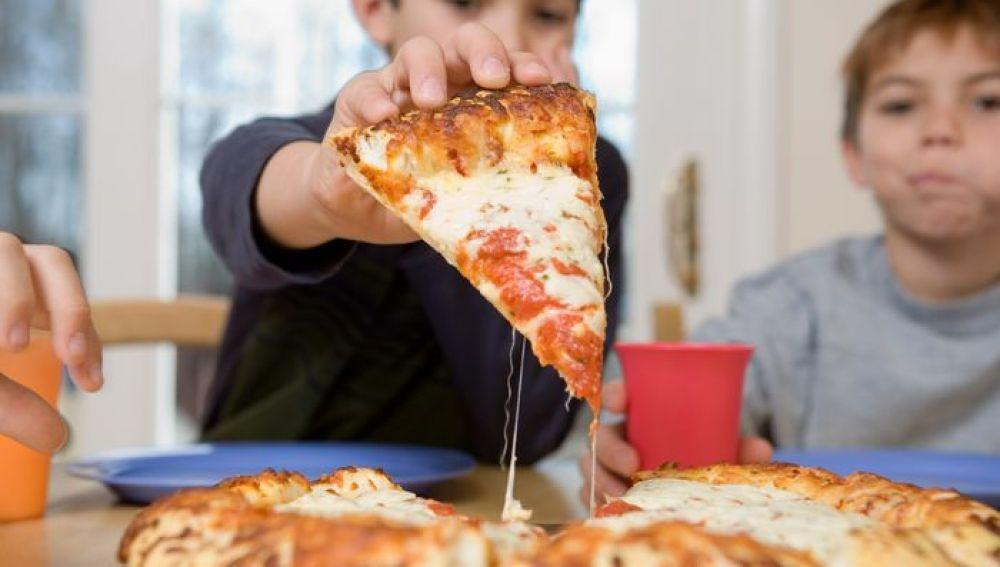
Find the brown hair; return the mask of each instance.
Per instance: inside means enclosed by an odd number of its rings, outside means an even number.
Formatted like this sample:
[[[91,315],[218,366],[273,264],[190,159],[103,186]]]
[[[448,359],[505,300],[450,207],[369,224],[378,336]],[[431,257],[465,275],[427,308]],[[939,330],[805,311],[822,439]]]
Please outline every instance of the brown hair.
[[[904,50],[915,35],[921,31],[932,30],[942,34],[949,42],[962,28],[969,27],[986,46],[1000,50],[1000,0],[898,0],[890,5],[863,31],[843,63],[842,72],[845,85],[844,117],[840,136],[845,141],[856,142],[863,99],[871,75],[891,58]]]

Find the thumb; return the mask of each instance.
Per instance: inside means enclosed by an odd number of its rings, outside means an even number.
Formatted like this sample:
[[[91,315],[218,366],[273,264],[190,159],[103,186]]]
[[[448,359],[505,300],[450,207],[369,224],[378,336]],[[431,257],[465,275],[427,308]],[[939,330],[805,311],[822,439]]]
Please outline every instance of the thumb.
[[[626,392],[623,379],[616,379],[606,383],[603,388],[603,405],[605,410],[615,413],[625,413],[627,404]]]
[[[0,436],[7,436],[37,451],[52,452],[59,450],[68,437],[65,425],[54,409],[34,392],[0,374]]]
[[[768,441],[760,437],[746,437],[740,439],[739,456],[740,463],[761,463],[770,461],[773,455],[773,447]]]

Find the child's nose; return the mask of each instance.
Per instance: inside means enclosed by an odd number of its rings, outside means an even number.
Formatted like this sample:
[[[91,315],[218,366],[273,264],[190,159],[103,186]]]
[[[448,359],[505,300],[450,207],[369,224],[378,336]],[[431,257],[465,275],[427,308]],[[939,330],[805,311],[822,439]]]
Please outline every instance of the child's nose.
[[[937,107],[930,110],[923,125],[923,144],[927,146],[934,145],[954,145],[960,143],[962,136],[962,126],[959,114],[954,109],[943,107]]]

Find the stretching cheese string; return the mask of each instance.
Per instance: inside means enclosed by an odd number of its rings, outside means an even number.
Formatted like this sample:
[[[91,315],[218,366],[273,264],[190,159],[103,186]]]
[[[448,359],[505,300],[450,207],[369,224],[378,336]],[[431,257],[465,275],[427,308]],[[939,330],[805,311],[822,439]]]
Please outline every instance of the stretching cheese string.
[[[518,501],[513,498],[514,481],[517,457],[516,450],[523,381],[525,344],[522,340],[518,383],[513,435],[511,445],[511,455],[504,501],[501,517],[501,521],[528,520],[532,512],[524,509]]]
[[[509,363],[509,371],[506,382],[507,392],[507,396],[504,406],[505,418],[503,430],[503,446],[499,464],[503,471],[506,465],[506,458],[509,442],[508,431],[510,419],[510,405],[512,397],[512,382],[514,370],[514,353],[517,337],[515,328],[511,325],[511,342],[508,359]]]
[[[596,432],[600,422],[600,415],[595,413],[590,431],[591,453],[591,478],[589,494],[589,513],[592,518],[596,510],[596,469],[597,437]],[[605,295],[605,301],[609,298],[613,290],[613,281],[610,274],[609,257],[610,248],[608,240],[608,232],[605,230],[604,238],[603,261],[607,285],[607,289]]]

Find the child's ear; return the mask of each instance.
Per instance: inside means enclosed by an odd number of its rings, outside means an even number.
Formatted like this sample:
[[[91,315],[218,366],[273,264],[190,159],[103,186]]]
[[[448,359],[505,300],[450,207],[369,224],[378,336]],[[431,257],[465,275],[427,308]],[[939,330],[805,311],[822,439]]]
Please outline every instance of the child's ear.
[[[856,141],[848,139],[843,139],[841,143],[841,148],[842,158],[849,177],[859,188],[865,188],[869,186],[862,162],[861,150],[858,146]]]
[[[373,40],[380,45],[388,49],[393,39],[393,23],[395,15],[395,8],[390,0],[352,0],[353,9],[359,22]]]

